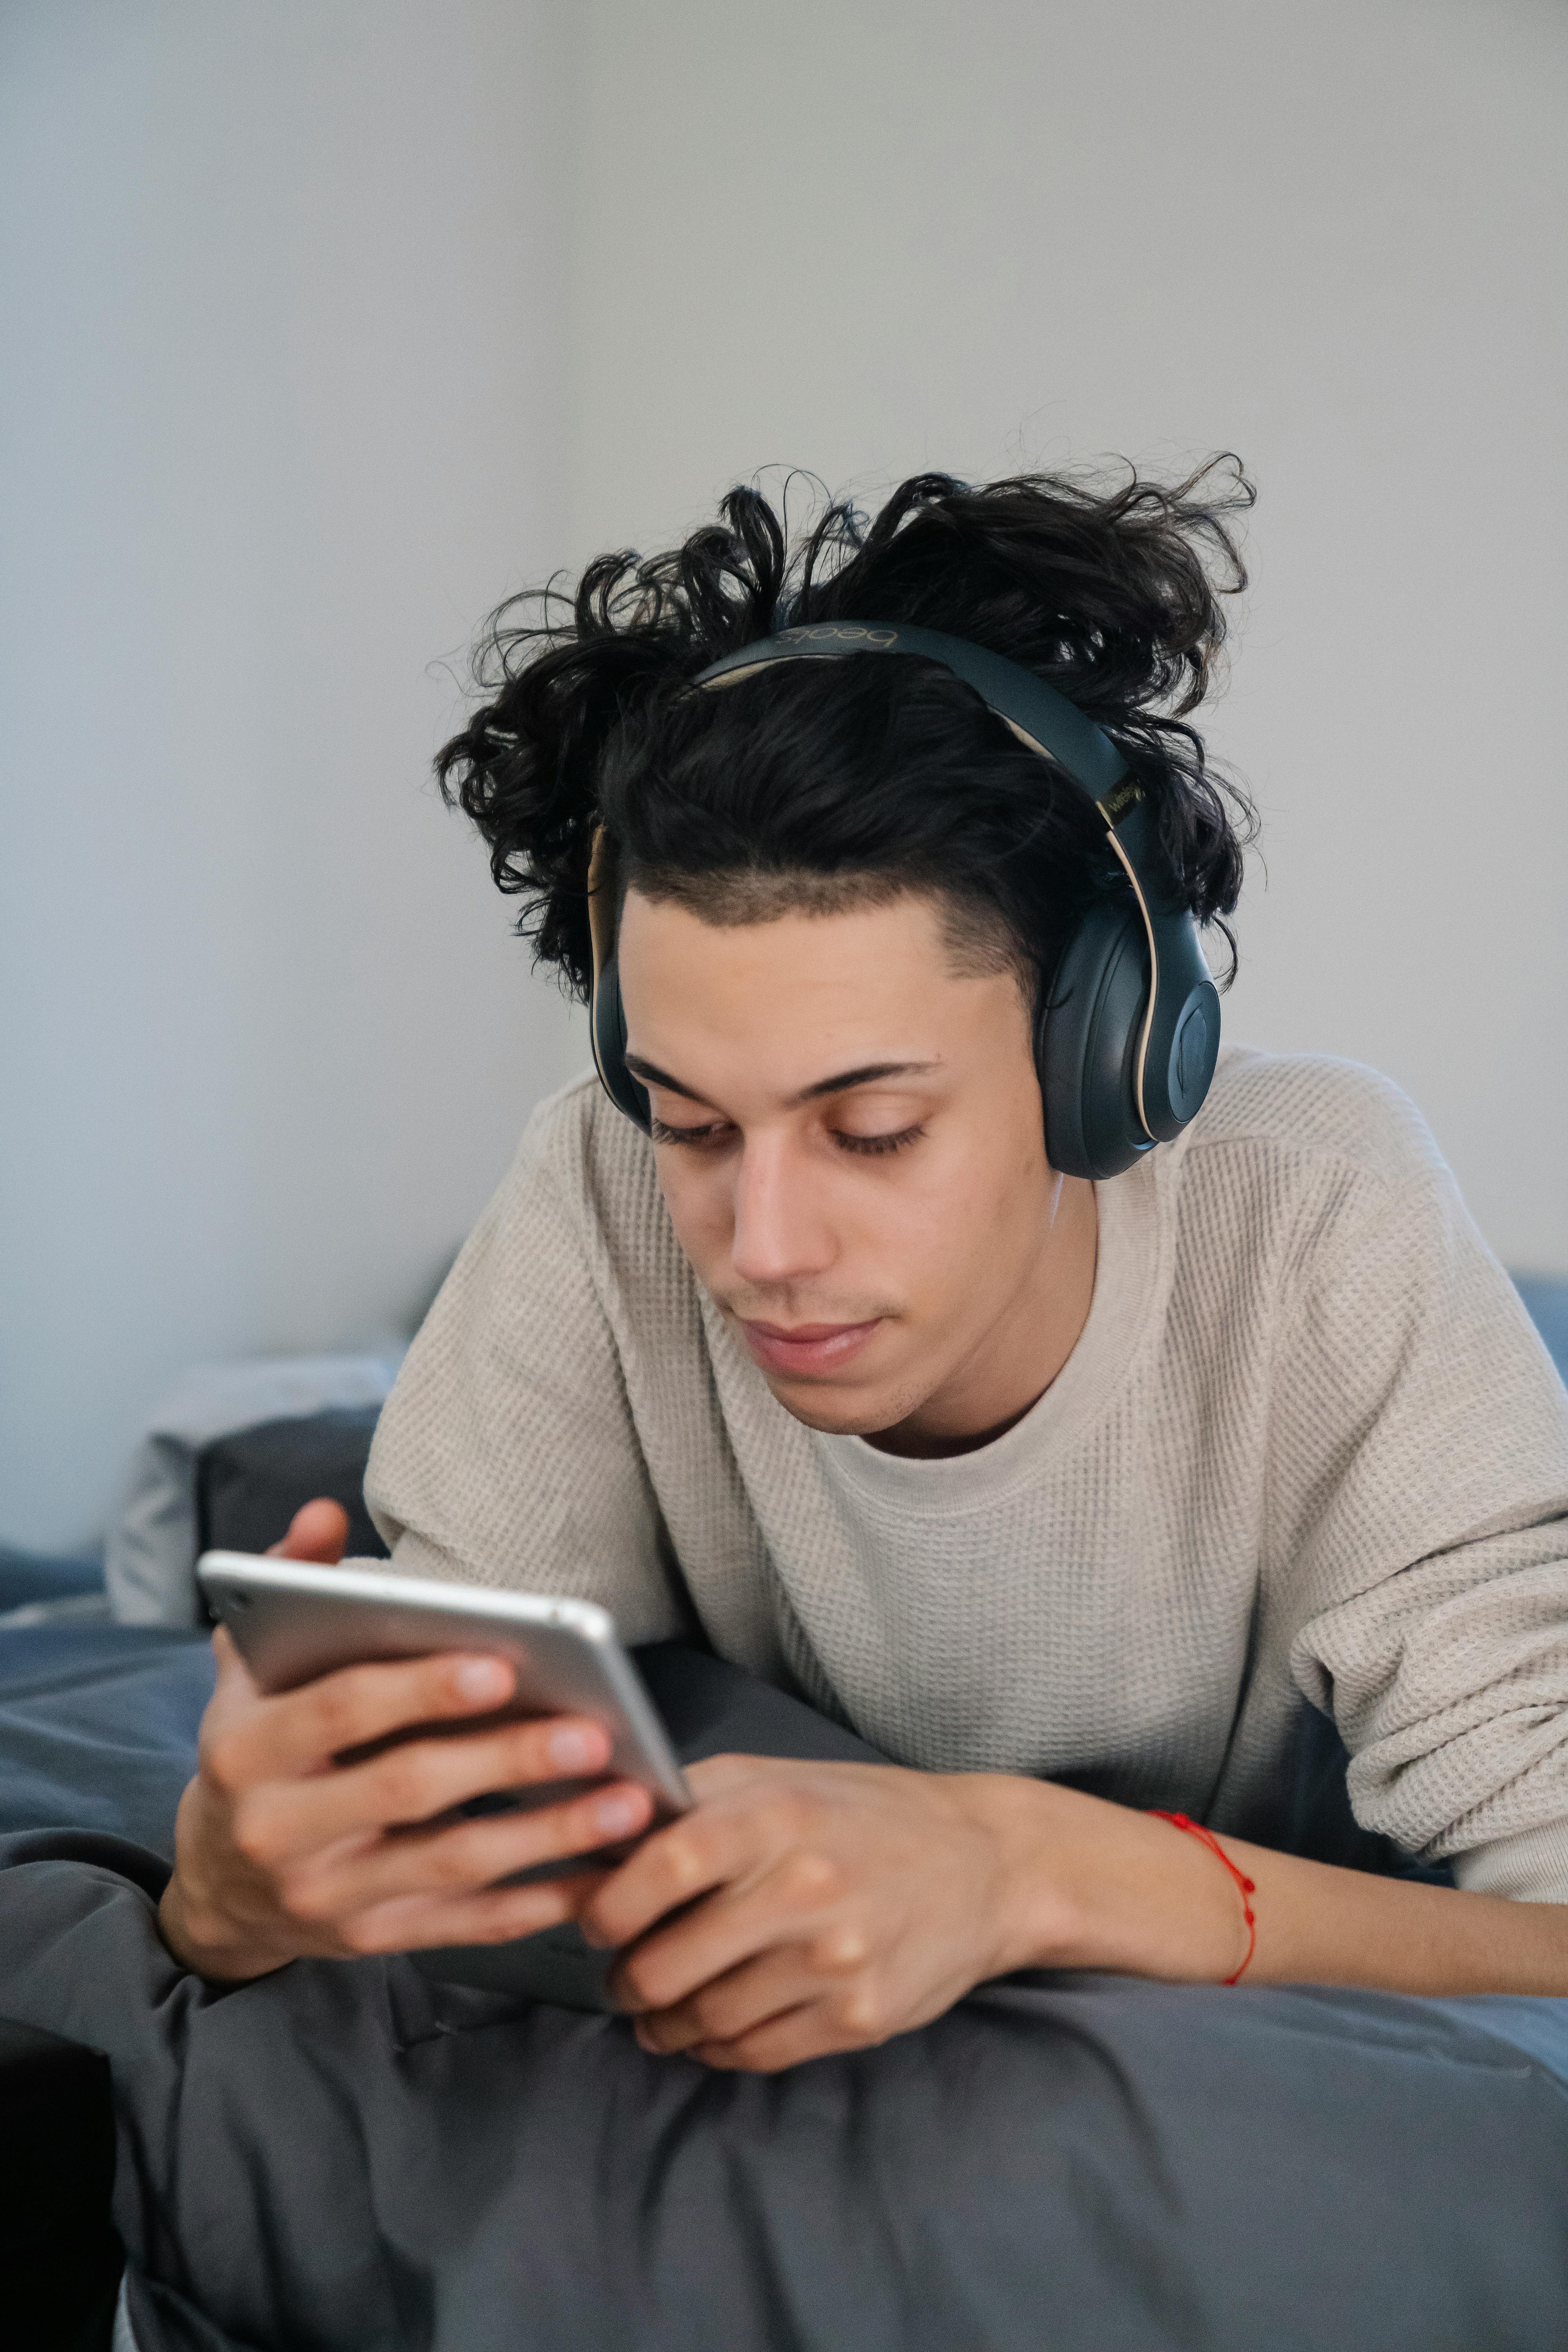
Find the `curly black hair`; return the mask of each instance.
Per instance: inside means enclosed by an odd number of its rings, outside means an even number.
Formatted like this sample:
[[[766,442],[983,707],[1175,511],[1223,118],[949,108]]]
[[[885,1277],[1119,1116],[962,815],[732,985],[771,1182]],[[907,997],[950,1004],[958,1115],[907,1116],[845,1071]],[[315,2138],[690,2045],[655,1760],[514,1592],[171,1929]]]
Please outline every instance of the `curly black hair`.
[[[868,653],[829,662],[774,665],[718,694],[689,690],[706,664],[789,625],[847,619],[921,625],[987,646],[1046,678],[1110,732],[1151,800],[1172,892],[1227,939],[1256,820],[1245,793],[1213,773],[1189,715],[1208,690],[1226,632],[1223,600],[1247,585],[1234,523],[1256,495],[1237,458],[1226,455],[1175,483],[1037,473],[973,488],[942,473],[906,479],[872,518],[834,501],[796,542],[776,508],[754,487],[731,489],[714,521],[664,554],[607,553],[590,564],[574,593],[553,584],[510,600],[493,615],[473,660],[483,704],[435,762],[443,795],[468,814],[488,844],[495,883],[523,898],[518,927],[574,993],[586,996],[591,969],[586,876],[595,832],[607,833],[624,885],[685,901],[720,923],[917,888],[945,898],[954,940],[988,929],[1005,959],[1046,987],[1072,926],[1091,898],[1127,887],[1094,809],[1052,764],[1026,750],[971,688],[937,663]]]

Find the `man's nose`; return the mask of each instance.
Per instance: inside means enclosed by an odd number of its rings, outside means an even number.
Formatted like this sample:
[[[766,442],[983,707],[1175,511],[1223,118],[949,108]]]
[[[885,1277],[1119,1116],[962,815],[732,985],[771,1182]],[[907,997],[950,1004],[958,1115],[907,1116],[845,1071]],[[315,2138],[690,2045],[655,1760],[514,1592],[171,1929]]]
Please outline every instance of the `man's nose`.
[[[742,1281],[760,1286],[774,1286],[824,1273],[836,1258],[837,1245],[819,1195],[819,1181],[806,1156],[793,1149],[786,1138],[748,1138],[740,1155],[735,1179],[731,1257],[734,1272]]]

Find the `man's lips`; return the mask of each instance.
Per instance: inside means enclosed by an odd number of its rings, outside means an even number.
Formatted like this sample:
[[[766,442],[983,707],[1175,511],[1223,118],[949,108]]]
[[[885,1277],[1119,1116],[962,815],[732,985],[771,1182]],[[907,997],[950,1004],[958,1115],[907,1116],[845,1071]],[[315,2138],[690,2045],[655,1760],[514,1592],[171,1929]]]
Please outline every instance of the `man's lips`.
[[[795,1375],[830,1372],[843,1367],[861,1349],[879,1327],[881,1317],[858,1323],[839,1324],[818,1323],[787,1327],[742,1318],[740,1328],[753,1358],[765,1370]]]

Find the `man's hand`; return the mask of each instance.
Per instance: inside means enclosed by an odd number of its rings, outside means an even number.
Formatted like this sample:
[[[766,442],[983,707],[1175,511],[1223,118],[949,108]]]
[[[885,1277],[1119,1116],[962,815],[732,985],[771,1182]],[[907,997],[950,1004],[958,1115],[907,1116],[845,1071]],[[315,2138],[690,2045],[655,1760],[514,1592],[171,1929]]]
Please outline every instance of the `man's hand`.
[[[1173,1981],[1215,1984],[1231,1979],[1253,1945],[1236,1884],[1207,1847],[1159,1817],[1023,1775],[934,1773],[870,1765],[787,1763],[730,1755],[690,1769],[697,1810],[654,1833],[594,1892],[579,1916],[590,1942],[623,1948],[610,1983],[647,2051],[686,2053],[718,2067],[769,2072],[832,2052],[874,2043],[932,2020],[980,1981],[1023,1968],[1103,1969]],[[1568,1908],[1398,1882],[1283,1854],[1227,1836],[1223,1850],[1255,1884],[1257,1938],[1248,1983],[1336,1982],[1423,1993],[1568,1993]]]
[[[604,1772],[609,1744],[602,1727],[577,1717],[496,1725],[513,1675],[493,1656],[449,1656],[349,1669],[278,1698],[260,1695],[224,1632],[218,1632],[219,1684],[202,1727],[199,1771],[183,1797],[161,1928],[174,1956],[210,1979],[241,1981],[305,1955],[348,1957],[452,1943],[504,1941],[577,1916],[593,1943],[623,1949],[611,1984],[650,2053],[685,2053],[715,2066],[769,2072],[827,2053],[877,2042],[933,2019],[981,1980],[1021,1968],[1089,1968],[1209,1984],[1230,1979],[1251,1946],[1234,1882],[1201,1843],[1126,1806],[1025,1777],[720,1757],[691,1769],[696,1810],[649,1836],[621,1865],[522,1888],[496,1884],[512,1872],[614,1844],[647,1827],[652,1801],[635,1783],[613,1783],[532,1813],[453,1820],[451,1809],[476,1794]],[[1396,1882],[1271,1852],[1227,1835],[1225,1851],[1256,1883],[1258,1934],[1247,1981],[1348,1983],[1416,1993],[1568,1993],[1568,1908]],[[347,1520],[337,1505],[318,1500],[298,1515],[279,1552],[331,1563],[342,1557]],[[477,1717],[473,1730],[420,1738],[369,1757],[355,1752],[396,1732],[457,1723]]]
[[[490,1719],[513,1693],[513,1669],[491,1655],[448,1655],[348,1668],[280,1696],[259,1692],[225,1630],[215,1634],[219,1680],[201,1728],[197,1772],[183,1796],[177,1819],[175,1870],[161,1906],[160,1928],[175,1957],[205,1977],[234,1982],[266,1973],[300,1956],[346,1957],[454,1943],[505,1941],[572,1916],[602,1882],[594,1873],[521,1888],[494,1883],[522,1868],[590,1852],[641,1831],[652,1813],[647,1791],[619,1780],[533,1812],[452,1819],[453,1807],[495,1790],[602,1774],[608,1764],[609,1738],[600,1724],[576,1717],[499,1724]],[[308,1504],[278,1552],[333,1562],[341,1558],[346,1522],[335,1504]],[[452,1725],[481,1717],[475,1729],[416,1738],[354,1760],[354,1752],[412,1727]]]
[[[585,1935],[599,1946],[631,1946],[611,1979],[616,1999],[637,2015],[637,2039],[652,2053],[685,2052],[716,2066],[771,2071],[829,2052],[872,2043],[935,2018],[982,1979],[1026,1964],[1035,1956],[1021,1912],[1017,1826],[1011,1783],[998,1776],[936,1774],[858,1764],[806,1764],[726,1755],[690,1769],[697,1810],[651,1837],[598,1888],[580,1916]]]

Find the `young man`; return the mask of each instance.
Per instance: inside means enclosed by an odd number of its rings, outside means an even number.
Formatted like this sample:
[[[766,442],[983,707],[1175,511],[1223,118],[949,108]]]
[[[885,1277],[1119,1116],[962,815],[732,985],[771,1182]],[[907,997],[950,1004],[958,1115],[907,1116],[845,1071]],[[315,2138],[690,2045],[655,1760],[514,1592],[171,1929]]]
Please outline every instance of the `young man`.
[[[416,1342],[379,1430],[367,1491],[400,1569],[599,1600],[632,1643],[682,1633],[806,1697],[895,1759],[886,1767],[715,1759],[695,1769],[698,1809],[601,1875],[509,1888],[509,1872],[637,1832],[647,1800],[614,1784],[548,1811],[450,1823],[447,1808],[492,1788],[602,1769],[603,1734],[572,1720],[418,1742],[351,1767],[332,1759],[397,1727],[493,1709],[507,1674],[483,1659],[368,1667],[263,1700],[226,1647],[161,1917],[175,1957],[218,1981],[257,1977],[291,1959],[514,1937],[569,1916],[621,1956],[614,1982],[646,2048],[763,2071],[880,2040],[935,2017],[981,1980],[1032,1965],[1205,1981],[1321,1981],[1419,1991],[1568,1990],[1568,1401],[1417,1117],[1391,1087],[1356,1066],[1227,1049],[1197,1116],[1149,1111],[1146,930],[1235,907],[1242,844],[1184,714],[1204,693],[1239,569],[1212,475],[1168,491],[1030,478],[974,492],[937,476],[905,485],[868,531],[835,509],[798,557],[754,494],[670,557],[594,566],[569,614],[497,633],[493,699],[442,758],[507,889],[526,890],[542,954],[586,995],[595,954],[624,1010],[623,1115],[589,1079],[543,1107]],[[1100,723],[1130,771],[1143,849],[1130,861],[1089,789],[953,667],[892,643],[911,626],[1011,660]],[[1358,1819],[1458,1883],[1404,1883],[1282,1853],[1303,1700],[1338,1725]],[[1083,1012],[1086,939],[1113,989],[1136,981],[1119,1085],[1135,1143],[1106,1159],[1062,1098],[1060,1040]],[[757,657],[706,683],[704,671],[788,624],[841,635],[836,659]],[[290,1546],[331,1558],[342,1543],[331,1507],[310,1507]]]

